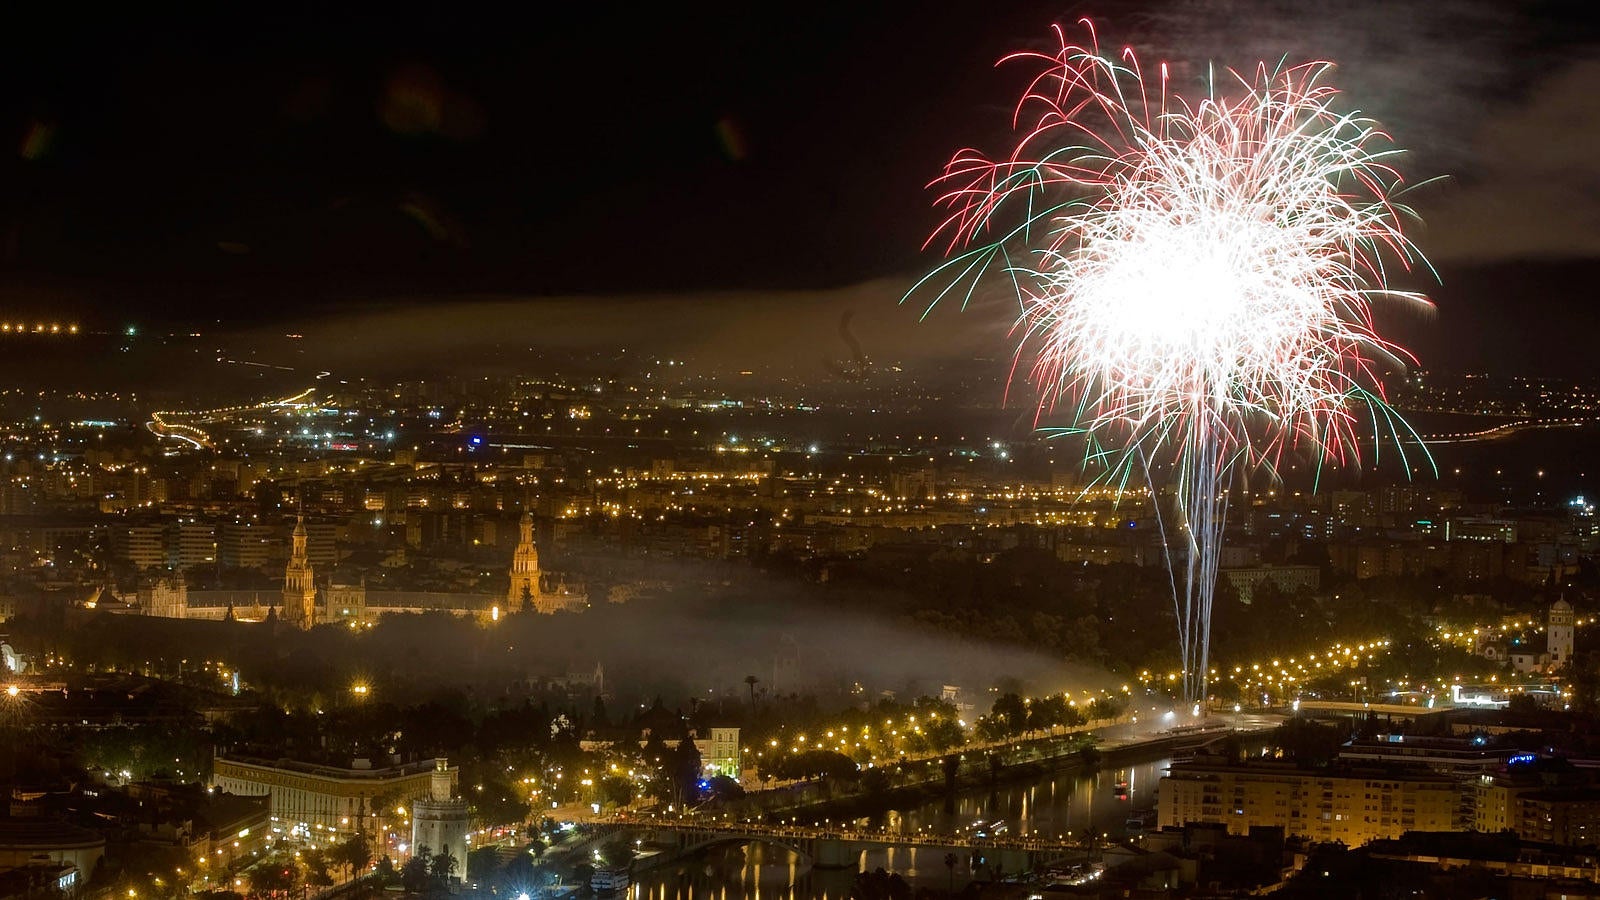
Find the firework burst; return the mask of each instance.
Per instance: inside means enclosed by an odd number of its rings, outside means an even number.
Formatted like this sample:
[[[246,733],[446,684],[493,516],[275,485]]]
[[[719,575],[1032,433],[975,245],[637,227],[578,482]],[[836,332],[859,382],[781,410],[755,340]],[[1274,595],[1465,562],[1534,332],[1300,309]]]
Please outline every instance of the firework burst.
[[[930,306],[957,292],[968,298],[987,272],[1004,272],[1019,297],[1018,361],[1039,391],[1041,416],[1064,406],[1118,485],[1139,476],[1159,495],[1159,478],[1170,476],[1174,503],[1162,522],[1168,545],[1176,541],[1182,555],[1169,557],[1187,700],[1204,699],[1209,652],[1210,616],[1228,497],[1236,473],[1263,470],[1274,477],[1285,452],[1307,453],[1320,465],[1359,461],[1359,436],[1405,427],[1383,400],[1378,373],[1410,357],[1377,333],[1371,309],[1378,300],[1427,305],[1425,296],[1388,289],[1385,262],[1407,268],[1424,260],[1400,228],[1411,212],[1393,200],[1403,181],[1390,162],[1400,152],[1369,118],[1336,110],[1328,62],[1227,71],[1210,79],[1196,100],[1171,90],[1166,66],[1150,81],[1130,49],[1108,57],[1085,20],[1088,44],[1072,43],[1058,27],[1056,53],[1018,52],[1001,61],[1031,63],[1039,69],[1014,111],[1015,149],[998,160],[971,149],[957,153],[935,184],[947,215],[929,241],[943,241],[948,259],[913,290],[921,293],[943,284]]]

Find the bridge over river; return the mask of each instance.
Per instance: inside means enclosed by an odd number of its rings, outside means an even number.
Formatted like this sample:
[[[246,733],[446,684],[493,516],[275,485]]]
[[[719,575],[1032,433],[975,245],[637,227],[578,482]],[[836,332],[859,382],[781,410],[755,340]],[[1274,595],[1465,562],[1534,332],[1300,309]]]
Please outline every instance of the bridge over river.
[[[818,868],[858,868],[863,852],[876,848],[927,848],[955,854],[973,869],[988,867],[996,876],[1024,872],[1070,856],[1082,858],[1087,848],[1083,842],[1039,835],[1015,835],[981,836],[977,833],[951,834],[848,828],[837,825],[810,826],[710,820],[661,818],[639,820],[615,819],[599,824],[593,842],[597,845],[621,837],[629,837],[646,847],[660,851],[657,860],[664,863],[720,844],[760,842],[791,851],[801,858],[802,862]]]

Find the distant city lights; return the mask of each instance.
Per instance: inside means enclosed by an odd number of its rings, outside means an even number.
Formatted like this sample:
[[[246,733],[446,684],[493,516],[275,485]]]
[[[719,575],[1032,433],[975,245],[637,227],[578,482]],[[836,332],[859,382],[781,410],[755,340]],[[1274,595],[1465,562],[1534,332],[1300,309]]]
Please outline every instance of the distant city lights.
[[[8,322],[0,322],[0,334],[25,335],[78,335],[81,327],[75,323],[69,323],[65,324],[58,322],[28,324],[24,322]]]

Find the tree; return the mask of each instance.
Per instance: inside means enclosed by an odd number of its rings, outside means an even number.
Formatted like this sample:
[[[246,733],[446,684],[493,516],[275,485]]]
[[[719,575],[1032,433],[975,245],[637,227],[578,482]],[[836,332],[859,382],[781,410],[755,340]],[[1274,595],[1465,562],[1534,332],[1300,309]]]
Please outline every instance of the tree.
[[[876,798],[887,792],[890,786],[890,782],[888,774],[883,768],[874,766],[864,770],[861,774],[861,781],[862,789],[867,796]]]
[[[292,891],[300,879],[300,870],[292,859],[265,862],[249,870],[247,879],[252,892],[257,895],[275,895]]]
[[[1007,737],[1021,735],[1027,728],[1028,707],[1018,694],[1007,692],[996,699],[989,717],[1001,724],[1000,732]]]
[[[354,878],[357,873],[366,869],[372,858],[371,843],[364,833],[357,833],[333,849],[332,860],[346,867],[348,877]]]
[[[427,888],[430,880],[430,866],[432,859],[432,851],[428,846],[424,845],[415,848],[415,853],[402,867],[400,873],[401,884],[408,892],[417,893],[421,892]]]
[[[670,775],[678,802],[688,805],[698,801],[701,791],[702,759],[693,739],[683,738],[671,754],[671,770]]]
[[[472,799],[472,811],[486,826],[513,826],[525,821],[531,810],[530,804],[520,796],[514,788],[497,775],[486,773],[480,776],[482,788],[469,795]]]
[[[1029,731],[1046,731],[1066,723],[1069,708],[1065,696],[1053,695],[1035,699],[1028,706],[1027,723]]]
[[[445,882],[454,875],[459,865],[459,861],[453,855],[448,847],[443,847],[429,859],[429,873],[436,882]]]
[[[743,680],[748,689],[751,709],[755,710],[755,688],[760,680],[757,676],[749,673]]]
[[[390,816],[394,814],[396,807],[400,805],[401,795],[399,789],[389,789],[375,795],[367,801],[366,810],[368,815],[372,816],[381,824]],[[382,831],[381,827],[377,830]]]
[[[626,867],[631,865],[636,855],[633,843],[624,838],[608,842],[600,851],[601,857],[608,866],[615,867]]]
[[[992,743],[1002,741],[1008,736],[1006,724],[1004,719],[989,715],[979,717],[974,728],[975,734],[980,741],[986,743]]]
[[[860,776],[860,766],[847,756],[832,750],[811,750],[786,756],[777,765],[777,774],[781,777],[793,779],[825,778],[834,779],[853,779]]]
[[[1123,713],[1124,705],[1117,697],[1100,697],[1090,702],[1087,715],[1090,720],[1104,720],[1115,719]]]
[[[707,792],[710,797],[719,801],[727,801],[740,799],[744,796],[745,792],[737,780],[729,776],[720,774],[714,776],[708,781]]]
[[[491,846],[485,846],[470,850],[467,855],[466,874],[468,879],[475,882],[489,882],[500,870],[500,866],[497,847]]]
[[[608,775],[600,779],[597,785],[597,795],[601,803],[613,807],[625,806],[632,802],[634,791],[632,781],[625,777]]]
[[[922,726],[922,736],[928,749],[935,752],[941,752],[965,743],[965,736],[956,718],[952,715],[947,717],[943,716]]]
[[[536,866],[533,859],[526,853],[519,853],[512,857],[500,872],[500,881],[509,888],[502,896],[517,896],[534,882]]]
[[[305,851],[301,857],[305,866],[307,883],[314,886],[327,886],[333,884],[334,880],[328,869],[331,860],[329,854],[321,849],[313,847]]]

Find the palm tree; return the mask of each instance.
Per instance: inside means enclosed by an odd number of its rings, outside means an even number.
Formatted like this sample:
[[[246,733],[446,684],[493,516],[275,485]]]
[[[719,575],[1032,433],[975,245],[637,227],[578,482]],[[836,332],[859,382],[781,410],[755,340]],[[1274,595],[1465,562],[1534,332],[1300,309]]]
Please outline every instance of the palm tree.
[[[755,696],[754,692],[756,684],[761,680],[757,676],[750,674],[743,679],[749,690],[750,702],[753,711],[755,705]]]
[[[353,879],[358,872],[364,871],[371,860],[372,853],[371,844],[364,833],[359,832],[334,848],[335,859],[346,867],[348,877]]]
[[[458,861],[449,848],[445,846],[429,859],[429,871],[434,879],[440,882],[445,882],[453,876],[459,865]]]

